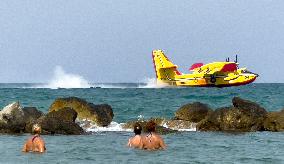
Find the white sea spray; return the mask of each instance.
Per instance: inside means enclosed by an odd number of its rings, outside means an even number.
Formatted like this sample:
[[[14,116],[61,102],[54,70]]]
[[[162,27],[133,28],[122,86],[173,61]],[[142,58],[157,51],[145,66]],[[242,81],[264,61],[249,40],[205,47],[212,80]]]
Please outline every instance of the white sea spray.
[[[91,86],[89,82],[83,77],[79,75],[65,72],[63,68],[60,66],[56,66],[55,71],[54,69],[54,74],[50,81],[45,85],[36,86],[36,88],[49,88],[53,89],[64,88],[90,88]]]
[[[92,121],[86,119],[80,120],[77,119],[76,121],[79,125],[80,126],[87,132],[115,132],[128,131],[132,131],[131,129],[123,128],[123,125],[126,123],[119,123],[112,121],[107,127],[103,127],[99,126],[95,123]]]
[[[168,85],[166,84],[161,84],[157,83],[157,82],[156,78],[146,78],[142,81],[146,84],[144,85],[139,85],[138,88],[161,88],[168,87]]]

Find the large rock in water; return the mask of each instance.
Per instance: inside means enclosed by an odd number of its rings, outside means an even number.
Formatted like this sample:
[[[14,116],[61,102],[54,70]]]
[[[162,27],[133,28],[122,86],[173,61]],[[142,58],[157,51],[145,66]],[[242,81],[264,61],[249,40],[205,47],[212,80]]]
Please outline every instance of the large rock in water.
[[[77,116],[77,112],[74,110],[70,108],[66,108],[66,107],[58,111],[53,111],[48,113],[47,115],[43,116],[37,120],[37,124],[38,122],[41,126],[43,131],[43,134],[57,134],[76,135],[83,134],[84,132],[82,128],[77,124],[76,125],[75,120]]]
[[[49,110],[50,112],[55,111],[57,111],[65,107],[68,107],[74,109],[78,114],[78,118],[81,119],[87,119],[95,122],[97,125],[102,126],[108,126],[111,122],[113,118],[113,111],[110,105],[104,104],[99,105],[95,105],[84,100],[76,97],[71,97],[67,98],[60,98],[56,99],[50,107]]]
[[[215,111],[211,113],[204,119],[199,122],[196,127],[198,131],[220,131],[222,130],[221,125],[223,121],[225,113],[229,110],[231,110],[231,108],[229,107],[223,107],[225,108],[220,108],[215,110]]]
[[[210,112],[212,112],[212,109],[209,108],[208,105],[199,102],[196,102],[192,103],[184,105],[178,109],[175,113],[175,119],[180,120],[184,120],[192,122],[198,122],[205,118],[208,114]]]
[[[234,108],[233,110],[229,111],[225,117],[226,118],[224,123],[225,123],[224,127],[226,131],[226,128],[230,130],[231,129],[240,129],[243,131],[263,131],[264,129],[264,119],[265,121],[267,115],[267,111],[262,107],[256,103],[251,101],[242,99],[238,97],[233,97],[232,101]]]
[[[22,108],[22,109],[24,113],[24,119],[26,123],[31,121],[35,121],[36,120],[43,115],[43,112],[42,112],[36,109],[38,108],[35,107],[26,107]]]
[[[146,133],[146,126],[147,122],[151,120],[155,122],[157,124],[156,127],[156,132],[159,134],[165,135],[166,134],[175,133],[178,131],[176,130],[175,130],[168,128],[162,126],[163,123],[165,123],[165,120],[161,118],[152,118],[149,120],[138,120],[130,121],[123,125],[122,128],[127,129],[133,129],[133,127],[135,123],[139,123],[142,127],[142,132]]]
[[[24,131],[25,125],[24,113],[21,106],[19,102],[15,102],[3,108],[0,112],[0,132],[3,133],[19,133]]]
[[[38,108],[34,107],[25,107],[22,109],[24,113],[25,127],[25,132],[27,133],[31,133],[32,131],[32,127],[35,122],[36,124],[37,119],[41,117],[42,115],[43,117],[43,113],[40,111],[36,109]]]
[[[261,107],[257,104],[253,102],[236,97],[232,100],[234,107],[230,107],[222,108],[218,109],[212,113],[205,119],[198,123],[197,128],[198,130],[211,131],[234,131],[241,132],[256,131],[260,131],[264,130],[264,121],[266,118],[267,113],[265,109]]]
[[[284,109],[278,112],[269,112],[267,115],[267,117],[264,123],[264,126],[265,130],[277,132],[284,131]]]

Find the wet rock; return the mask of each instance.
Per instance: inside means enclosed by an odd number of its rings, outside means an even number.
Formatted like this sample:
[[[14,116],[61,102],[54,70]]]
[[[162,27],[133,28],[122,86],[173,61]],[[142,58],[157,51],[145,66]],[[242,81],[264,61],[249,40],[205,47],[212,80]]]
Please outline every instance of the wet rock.
[[[278,112],[269,112],[267,115],[267,117],[265,121],[264,122],[264,126],[265,130],[276,132],[281,132],[279,131],[283,132],[284,130],[284,109]]]
[[[173,133],[177,133],[179,131],[172,129],[161,126],[157,126],[156,128],[156,132],[159,134],[164,135]]]
[[[227,111],[231,109],[230,107],[223,107],[225,108],[220,108],[215,110],[215,111],[210,113],[207,117],[199,122],[198,123],[196,126],[197,130],[202,131],[222,131],[221,124],[223,121],[224,115]]]
[[[24,131],[25,123],[24,117],[24,113],[21,106],[19,102],[14,102],[3,108],[0,112],[0,132],[3,133],[19,133]]]
[[[36,109],[38,108],[34,107],[25,107],[22,109],[24,113],[25,127],[25,132],[27,133],[31,133],[32,131],[32,126],[36,123],[37,119],[41,117],[42,115],[43,117],[43,113],[40,111]]]
[[[143,120],[145,119],[141,120],[141,119],[136,120],[132,120],[125,123],[122,127],[122,128],[127,129],[133,129],[133,127],[135,123],[139,123],[142,127],[142,129],[143,132],[145,128],[143,128],[144,127],[146,126],[146,123],[151,120],[155,122],[158,126],[162,126],[165,121],[165,119],[163,118],[151,118],[148,120]]]
[[[25,122],[28,122],[36,120],[43,115],[43,112],[42,112],[36,109],[38,108],[35,107],[25,107],[22,109],[24,113],[24,116]]]
[[[74,109],[78,114],[78,118],[82,120],[85,119],[91,120],[100,126],[108,126],[111,122],[113,118],[113,111],[110,105],[107,104],[95,105],[84,100],[76,97],[71,97],[67,98],[60,98],[56,99],[50,107],[49,110],[50,112],[55,111],[57,111],[65,107],[68,107]]]
[[[164,125],[165,125],[169,128],[174,130],[189,129],[195,129],[196,127],[196,123],[190,122],[192,121],[178,120],[167,120],[169,121],[165,121]]]
[[[263,131],[264,129],[264,119],[265,121],[267,115],[267,111],[262,107],[256,103],[251,101],[242,99],[238,97],[233,97],[232,102],[234,106],[233,110],[230,110],[227,114],[224,121],[225,125],[224,129],[226,130],[226,128],[231,129],[241,129],[241,131]]]
[[[175,130],[162,126],[166,121],[164,119],[160,118],[152,118],[148,120],[136,120],[130,121],[123,125],[122,128],[127,129],[133,129],[134,124],[138,122],[142,127],[142,132],[145,133],[146,133],[146,126],[147,122],[151,120],[155,122],[157,124],[156,128],[156,132],[159,134],[165,135],[166,134],[175,133],[178,131],[176,130]]]
[[[184,120],[192,122],[198,122],[205,118],[205,117],[213,110],[209,108],[208,105],[199,102],[196,102],[192,103],[184,105],[178,109],[175,113],[175,119],[180,120]]]
[[[238,109],[243,110],[245,110],[250,113],[253,113],[254,115],[262,117],[263,115],[267,114],[267,111],[262,107],[258,104],[254,102],[252,102],[248,100],[242,99],[238,97],[234,97],[232,100],[233,106]]]
[[[48,113],[49,118],[50,117],[54,117],[62,120],[63,121],[75,122],[75,121],[77,117],[77,113],[74,109],[67,107],[65,107],[57,111],[53,111]]]
[[[41,126],[43,131],[43,134],[59,134],[72,135],[76,135],[83,134],[84,132],[82,128],[77,124],[73,121],[76,119],[77,113],[76,111],[70,108],[62,108],[61,110],[57,111],[53,111],[48,113],[47,115],[43,116],[37,120],[37,124],[38,122]]]
[[[222,108],[218,109],[210,114],[204,120],[200,121],[197,125],[197,129],[203,131],[230,131],[243,132],[256,131],[260,131],[264,130],[264,121],[266,118],[267,113],[266,110],[257,104],[253,102],[236,97],[232,100],[234,107],[230,107]]]

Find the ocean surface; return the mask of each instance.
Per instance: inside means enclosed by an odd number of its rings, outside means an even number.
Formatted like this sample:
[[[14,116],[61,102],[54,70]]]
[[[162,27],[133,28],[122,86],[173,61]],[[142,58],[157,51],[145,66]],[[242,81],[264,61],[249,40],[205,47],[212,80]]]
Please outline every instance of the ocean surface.
[[[114,113],[114,118],[112,124],[106,128],[99,128],[95,126],[88,129],[94,133],[91,135],[70,136],[58,135],[43,135],[46,143],[47,152],[43,154],[29,153],[22,153],[21,149],[29,134],[13,135],[0,135],[0,163],[116,163],[230,163],[284,163],[284,133],[280,132],[225,133],[219,132],[199,132],[194,129],[187,129],[187,131],[181,131],[175,134],[163,135],[168,148],[163,151],[150,151],[129,149],[126,145],[129,137],[133,135],[131,131],[124,130],[119,126],[128,121],[139,118],[147,119],[153,117],[173,118],[175,112],[180,106],[197,101],[208,104],[213,109],[231,105],[231,99],[236,96],[256,102],[262,106],[268,111],[278,111],[284,108],[284,84],[259,84],[255,83],[244,86],[224,88],[177,88],[161,87],[153,85],[138,83],[106,84],[93,84],[89,87],[75,88],[56,88],[41,84],[0,84],[0,106],[1,108],[15,101],[19,101],[22,106],[33,106],[46,113],[50,105],[56,98],[74,96],[84,99],[95,104],[99,104],[106,103],[112,106]]]

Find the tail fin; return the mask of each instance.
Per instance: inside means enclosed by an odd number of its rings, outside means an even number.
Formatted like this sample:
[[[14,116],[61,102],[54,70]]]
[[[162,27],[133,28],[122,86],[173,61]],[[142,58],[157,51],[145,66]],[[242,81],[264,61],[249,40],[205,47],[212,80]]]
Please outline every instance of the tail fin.
[[[161,81],[169,83],[171,83],[175,81],[175,76],[177,75],[181,75],[181,73],[177,70],[177,66],[175,65],[165,56],[163,51],[161,50],[153,50],[152,54],[154,66],[156,73],[156,75],[157,81]]]

